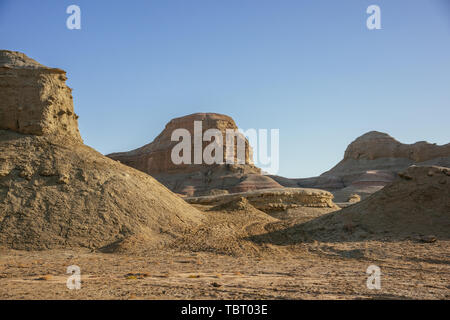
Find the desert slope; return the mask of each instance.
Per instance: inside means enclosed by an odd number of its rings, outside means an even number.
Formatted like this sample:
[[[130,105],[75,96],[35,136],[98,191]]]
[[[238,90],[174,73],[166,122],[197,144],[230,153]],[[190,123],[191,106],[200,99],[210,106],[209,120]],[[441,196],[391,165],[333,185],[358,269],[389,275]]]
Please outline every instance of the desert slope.
[[[398,179],[366,199],[349,207],[322,217],[307,223],[298,229],[307,232],[322,240],[342,240],[342,237],[349,239],[383,239],[402,240],[406,238],[424,237],[431,236],[447,240],[450,236],[450,169],[442,167],[412,166],[404,172],[400,173]]]
[[[47,68],[18,52],[0,51],[0,96],[8,98],[0,100],[0,115],[8,114],[8,118],[0,118],[0,246],[17,249],[41,249],[79,247],[98,248],[119,244],[124,241],[132,241],[147,248],[163,246],[174,240],[180,235],[201,223],[203,215],[148,175],[114,161],[84,145],[79,134],[70,91],[65,82],[65,71]]]

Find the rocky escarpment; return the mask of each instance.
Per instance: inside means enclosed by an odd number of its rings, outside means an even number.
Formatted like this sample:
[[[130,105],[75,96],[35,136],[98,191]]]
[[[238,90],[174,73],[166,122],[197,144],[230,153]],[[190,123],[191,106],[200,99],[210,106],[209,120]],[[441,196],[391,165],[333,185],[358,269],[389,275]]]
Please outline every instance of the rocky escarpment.
[[[239,192],[267,188],[282,187],[272,179],[261,174],[261,170],[252,164],[252,149],[247,139],[238,133],[244,144],[244,157],[239,158],[238,147],[238,138],[234,138],[234,151],[230,153],[225,145],[227,130],[232,130],[236,132],[238,128],[232,118],[228,116],[214,113],[198,113],[171,120],[153,142],[133,151],[109,154],[108,157],[144,172],[152,176],[176,193],[190,196],[220,193]],[[195,122],[201,122],[201,128],[200,137],[201,155],[211,142],[205,142],[202,138],[205,132],[211,129],[219,130],[224,142],[222,163],[207,164],[203,161],[199,164],[195,162],[194,154],[195,146],[195,135],[194,128]],[[176,164],[172,159],[172,150],[180,141],[172,141],[172,133],[177,129],[187,130],[191,138],[190,144],[191,156],[189,163]],[[233,163],[227,164],[228,157],[234,159]]]
[[[148,175],[105,157],[82,143],[79,133],[69,88],[65,85],[65,71],[44,67],[19,52],[0,51],[0,116],[0,171],[0,247],[31,250],[38,249],[80,247],[97,248],[123,248],[125,243],[133,243],[132,248],[155,248],[168,245],[181,235],[202,223],[203,215]]]
[[[412,165],[425,166],[429,165],[450,166],[450,144],[440,146],[422,141],[412,144],[405,144],[401,143],[385,133],[373,131],[361,136],[351,143],[346,149],[343,160],[330,170],[317,177],[302,179],[288,179],[280,177],[271,177],[282,185],[290,187],[296,187],[317,188],[332,191],[337,202],[345,202],[351,194],[358,194],[364,198],[394,181],[398,173]]]
[[[67,79],[65,71],[55,68],[49,68],[38,63],[19,52],[0,50],[0,129],[14,131],[19,133],[39,135],[50,135],[61,134],[70,136],[74,140],[81,141],[77,120],[78,116],[74,112],[71,90],[65,83]]]

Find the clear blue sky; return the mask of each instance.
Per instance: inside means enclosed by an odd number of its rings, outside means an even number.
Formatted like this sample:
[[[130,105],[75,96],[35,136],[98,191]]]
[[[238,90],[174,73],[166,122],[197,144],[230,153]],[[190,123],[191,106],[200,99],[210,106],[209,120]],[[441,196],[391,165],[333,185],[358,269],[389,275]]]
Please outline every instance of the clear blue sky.
[[[232,116],[240,128],[280,128],[280,175],[291,177],[306,177],[320,174],[341,160],[346,146],[359,135],[371,130],[383,131],[406,143],[422,140],[443,144],[450,142],[450,1],[444,0],[313,0],[148,0],[144,1],[62,0],[25,1],[21,0],[0,0],[0,48],[21,51],[45,65],[66,69],[70,84],[74,89],[75,110],[80,115],[79,124],[85,143],[104,153],[130,150],[152,141],[170,119],[196,112],[217,112]],[[369,31],[366,27],[366,8],[374,3],[381,7],[382,30]],[[66,29],[66,8],[71,4],[80,5],[82,13],[82,30]]]

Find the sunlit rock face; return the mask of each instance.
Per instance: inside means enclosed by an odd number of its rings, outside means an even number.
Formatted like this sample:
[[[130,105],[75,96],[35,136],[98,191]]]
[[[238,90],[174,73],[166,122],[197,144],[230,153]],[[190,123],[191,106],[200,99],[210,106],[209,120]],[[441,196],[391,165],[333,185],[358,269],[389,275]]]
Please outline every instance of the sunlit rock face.
[[[185,173],[189,171],[197,171],[209,166],[204,164],[195,164],[194,153],[194,142],[195,138],[194,129],[195,122],[201,122],[202,131],[200,137],[201,140],[203,135],[207,130],[216,129],[220,131],[225,142],[226,130],[237,130],[238,128],[232,118],[228,116],[214,113],[198,113],[174,119],[169,122],[164,129],[153,142],[135,150],[126,152],[110,154],[108,156],[121,162],[151,175],[155,175],[163,173]],[[180,141],[172,141],[172,133],[178,129],[184,129],[189,132],[191,139],[191,156],[190,163],[176,164],[172,160],[172,150]],[[247,140],[243,138],[245,142],[245,164],[251,165],[251,149]],[[226,162],[227,151],[224,145],[222,162]],[[202,141],[202,152],[209,143]],[[235,159],[237,159],[237,152],[235,152]],[[234,146],[237,147],[237,142]]]
[[[238,127],[232,118],[225,115],[213,113],[196,113],[171,120],[157,138],[151,143],[133,151],[110,154],[109,157],[151,175],[165,185],[174,192],[189,196],[219,193],[239,192],[251,190],[280,187],[280,185],[272,179],[261,174],[261,170],[253,165],[252,156],[252,149],[247,139],[238,133]],[[196,122],[201,124],[201,139],[205,132],[211,129],[215,129],[219,131],[223,139],[223,164],[205,164],[195,164],[194,158],[195,136],[194,126]],[[180,141],[172,141],[172,133],[178,129],[184,129],[188,131],[191,137],[191,156],[190,163],[176,164],[172,159],[172,150]],[[226,145],[227,130],[231,130],[239,136],[245,148],[240,156],[238,149],[238,138],[234,138],[234,151],[232,157],[228,151]],[[202,145],[202,153],[212,141],[203,141]],[[229,157],[234,160],[232,164],[226,164]],[[239,165],[238,160],[242,161]]]
[[[78,127],[77,116],[74,112],[71,90],[66,84],[66,72],[60,69],[46,67],[29,58],[24,53],[0,50],[0,129],[13,131],[24,134],[43,135],[62,135],[70,137],[74,140],[82,142]]]

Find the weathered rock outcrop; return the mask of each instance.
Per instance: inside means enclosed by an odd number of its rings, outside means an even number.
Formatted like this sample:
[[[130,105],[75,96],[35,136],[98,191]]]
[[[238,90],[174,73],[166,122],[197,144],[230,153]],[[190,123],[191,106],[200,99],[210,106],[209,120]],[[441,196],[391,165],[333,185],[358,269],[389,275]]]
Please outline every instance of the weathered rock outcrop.
[[[301,207],[330,208],[336,207],[332,200],[333,196],[331,193],[323,190],[298,188],[279,188],[275,189],[268,189],[244,192],[232,194],[210,196],[192,197],[184,198],[188,203],[206,205],[219,205],[237,201],[244,198],[252,205],[259,210],[267,213],[275,211],[283,211],[294,208]]]
[[[408,159],[416,163],[424,162],[430,160],[445,157],[450,157],[450,144],[440,146],[423,141],[417,142],[413,144],[403,144],[387,134],[375,131],[371,131],[358,138],[349,145],[345,153],[343,161],[351,159],[358,160],[364,159],[367,160],[374,160],[382,158],[404,159]]]
[[[214,113],[197,113],[171,120],[157,138],[151,143],[135,150],[127,152],[109,154],[108,157],[144,172],[152,176],[176,193],[190,196],[224,192],[239,192],[258,189],[282,187],[272,179],[261,174],[261,170],[252,164],[252,150],[248,140],[241,136],[245,144],[245,159],[242,164],[238,164],[237,137],[234,144],[234,154],[235,164],[226,164],[227,150],[224,144],[223,149],[223,164],[216,164],[208,165],[204,163],[194,164],[194,122],[199,120],[202,124],[202,136],[208,129],[216,129],[220,131],[225,144],[226,130],[237,130],[238,128],[232,118],[228,116]],[[172,149],[180,142],[171,140],[172,134],[176,129],[185,129],[191,134],[191,159],[190,164],[175,164],[172,160]],[[202,142],[202,153],[205,147],[212,142]]]
[[[358,138],[347,147],[343,160],[330,170],[317,177],[302,179],[288,179],[281,177],[271,177],[284,186],[293,187],[318,188],[332,191],[337,202],[345,202],[351,194],[358,194],[363,198],[381,189],[395,179],[397,173],[413,165],[425,165],[450,166],[450,144],[440,146],[425,142],[419,142],[412,144],[402,144],[387,134],[373,131]]]
[[[148,175],[105,157],[81,142],[69,89],[64,85],[65,77],[63,71],[42,66],[20,53],[0,50],[1,63],[0,72],[0,128],[6,130],[0,130],[0,246],[17,249],[40,249],[78,247],[101,248],[123,248],[122,244],[132,243],[132,249],[158,247],[167,245],[203,222],[203,215]]]
[[[48,68],[27,57],[23,53],[1,50],[0,55],[0,129],[14,131],[19,133],[39,135],[67,135],[76,140],[81,141],[81,137],[78,129],[77,116],[74,112],[71,90],[65,83],[67,79],[65,71],[55,68]]]

